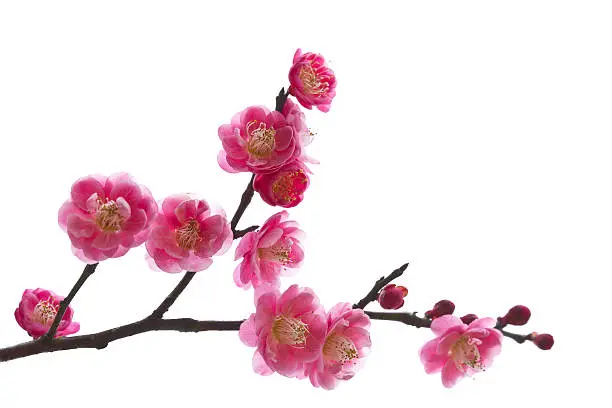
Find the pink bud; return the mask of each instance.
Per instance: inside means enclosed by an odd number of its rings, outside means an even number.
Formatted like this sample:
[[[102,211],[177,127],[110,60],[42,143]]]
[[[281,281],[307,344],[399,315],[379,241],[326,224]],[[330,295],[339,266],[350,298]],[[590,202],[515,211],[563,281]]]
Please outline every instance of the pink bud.
[[[434,319],[444,315],[449,315],[453,313],[455,308],[454,303],[448,300],[441,300],[434,305],[433,309],[426,312],[425,315],[427,318]]]
[[[478,319],[478,316],[474,314],[468,314],[460,318],[464,324],[469,324],[475,320]]]
[[[381,306],[385,309],[397,309],[401,308],[404,304],[404,300],[403,298],[407,296],[408,292],[407,288],[393,284],[389,284],[383,288],[379,295],[378,300]]]
[[[518,326],[524,325],[529,321],[531,314],[530,310],[526,306],[518,305],[511,308],[504,317],[501,318],[501,321],[504,326],[508,324]]]
[[[552,335],[548,334],[544,333],[546,334],[536,334],[532,339],[533,343],[539,348],[543,350],[547,350],[551,349],[554,344],[554,339]]]

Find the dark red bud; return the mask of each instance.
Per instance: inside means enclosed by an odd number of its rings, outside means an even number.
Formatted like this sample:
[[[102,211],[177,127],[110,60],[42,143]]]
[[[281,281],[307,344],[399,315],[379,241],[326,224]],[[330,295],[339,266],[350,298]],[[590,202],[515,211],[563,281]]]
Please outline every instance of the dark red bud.
[[[453,313],[455,308],[454,303],[448,300],[441,300],[434,305],[433,309],[426,312],[425,315],[427,318],[434,319],[444,315],[449,315]]]
[[[551,349],[554,344],[554,339],[552,335],[548,334],[544,333],[546,334],[540,334],[534,335],[536,336],[532,338],[533,343],[539,348],[543,350],[547,350]]]
[[[387,284],[381,291],[378,297],[378,301],[381,306],[385,309],[391,309],[393,310],[401,308],[404,304],[404,297],[406,297],[408,293],[407,288],[393,284]]]
[[[474,314],[468,314],[460,318],[464,324],[469,324],[475,320],[478,319],[478,316]]]
[[[504,317],[501,318],[501,319],[505,326],[507,324],[518,326],[524,325],[529,321],[531,314],[530,309],[522,305],[518,305],[511,308]]]

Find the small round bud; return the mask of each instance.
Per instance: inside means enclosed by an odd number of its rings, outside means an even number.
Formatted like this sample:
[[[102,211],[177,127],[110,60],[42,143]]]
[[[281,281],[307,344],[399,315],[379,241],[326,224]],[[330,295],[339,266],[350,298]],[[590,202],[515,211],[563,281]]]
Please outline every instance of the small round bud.
[[[511,325],[520,326],[525,324],[529,321],[531,314],[530,309],[522,305],[518,305],[511,308],[504,317],[501,318],[504,325],[510,324]]]
[[[548,334],[544,333],[546,334],[538,334],[533,337],[532,338],[532,342],[539,348],[543,350],[547,350],[551,349],[554,344],[554,339],[552,335]]]
[[[404,297],[406,297],[408,293],[407,288],[393,284],[388,284],[383,288],[379,294],[378,299],[379,304],[385,309],[393,309],[393,310],[401,308],[404,304]]]
[[[468,314],[460,318],[464,324],[469,324],[475,320],[478,319],[478,316],[474,314]]]
[[[434,319],[444,315],[449,315],[453,313],[455,308],[454,303],[448,300],[441,300],[434,305],[433,309],[426,312],[425,315],[427,318]]]

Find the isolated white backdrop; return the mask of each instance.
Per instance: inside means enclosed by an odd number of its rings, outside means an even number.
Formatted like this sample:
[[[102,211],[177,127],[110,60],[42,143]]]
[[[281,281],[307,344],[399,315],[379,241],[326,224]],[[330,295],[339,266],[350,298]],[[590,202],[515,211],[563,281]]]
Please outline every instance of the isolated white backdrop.
[[[224,174],[217,166],[217,127],[247,105],[273,105],[276,92],[287,83],[287,73],[296,47],[323,53],[338,76],[337,96],[329,113],[307,112],[308,124],[319,132],[308,153],[320,160],[303,204],[289,212],[307,232],[305,265],[296,278],[282,282],[313,286],[326,306],[361,299],[377,278],[407,261],[412,264],[400,282],[410,289],[406,310],[421,312],[445,297],[457,303],[457,312],[496,316],[518,302],[532,308],[532,321],[518,332],[537,330],[555,335],[555,349],[544,353],[531,344],[519,345],[508,339],[492,369],[447,391],[437,375],[425,376],[417,350],[431,335],[429,331],[376,320],[372,325],[373,350],[362,372],[332,392],[312,388],[308,381],[254,375],[251,369],[252,350],[242,345],[236,333],[150,333],[114,342],[105,351],[79,350],[30,357],[0,365],[0,407],[33,407],[42,402],[62,407],[153,406],[389,406],[529,406],[578,402],[598,405],[609,376],[609,328],[596,320],[608,311],[611,235],[610,157],[612,73],[609,2],[530,1],[510,2],[209,2],[0,2],[0,218],[1,222],[0,347],[28,340],[12,318],[23,288],[45,287],[66,295],[84,265],[71,255],[69,240],[56,224],[56,215],[74,180],[86,174],[128,171],[160,199],[175,192],[195,192],[233,213],[249,176]],[[72,303],[83,334],[118,326],[146,316],[181,278],[148,270],[142,247],[117,260],[104,261]],[[252,293],[233,286],[234,263],[229,254],[198,275],[167,316],[233,320],[246,317],[252,311]],[[240,226],[260,223],[276,211],[256,197]]]

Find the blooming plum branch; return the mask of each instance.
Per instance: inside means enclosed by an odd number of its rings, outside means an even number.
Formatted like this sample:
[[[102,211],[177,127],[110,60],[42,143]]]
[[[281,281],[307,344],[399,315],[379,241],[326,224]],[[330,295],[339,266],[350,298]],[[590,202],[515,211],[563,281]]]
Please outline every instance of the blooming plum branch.
[[[450,388],[463,378],[484,371],[501,351],[503,336],[521,343],[529,340],[542,350],[551,349],[555,341],[550,334],[516,334],[504,330],[507,325],[523,326],[529,322],[531,310],[519,304],[497,319],[467,314],[460,318],[453,315],[456,306],[449,300],[440,300],[420,318],[417,313],[364,311],[375,301],[385,310],[400,310],[404,305],[409,289],[391,282],[403,275],[408,263],[377,280],[366,296],[354,304],[339,302],[326,310],[313,289],[292,285],[281,292],[282,280],[298,271],[305,257],[302,231],[286,209],[273,214],[261,225],[238,230],[239,222],[257,192],[266,204],[283,208],[293,208],[305,200],[312,172],[308,166],[319,162],[305,154],[313,137],[300,107],[328,112],[336,92],[336,77],[322,56],[297,49],[288,76],[290,86],[277,94],[274,111],[262,106],[246,107],[217,129],[222,148],[217,157],[218,165],[226,172],[252,174],[231,221],[222,209],[203,199],[180,193],[156,201],[150,191],[125,172],[109,176],[93,175],[78,179],[72,186],[69,199],[61,206],[58,216],[59,225],[68,235],[74,255],[87,264],[66,299],[46,289],[26,289],[15,313],[16,321],[34,340],[0,349],[0,361],[7,361],[43,353],[82,348],[104,349],[113,341],[151,331],[237,331],[242,342],[253,349],[252,369],[260,375],[279,374],[286,377],[309,379],[312,386],[330,389],[351,378],[362,368],[372,346],[370,335],[371,320],[396,321],[410,326],[430,328],[435,336],[419,350],[426,374],[440,372],[443,385]],[[70,304],[82,286],[103,260],[122,257],[131,249],[144,244],[147,253],[145,258],[152,269],[168,273],[184,273],[177,285],[150,315],[139,321],[93,334],[73,336],[80,328]],[[215,258],[227,252],[235,239],[240,239],[233,255],[237,262],[233,275],[234,284],[244,290],[253,289],[254,309],[246,319],[231,321],[200,321],[189,318],[164,319],[166,313],[198,273],[211,268]]]

